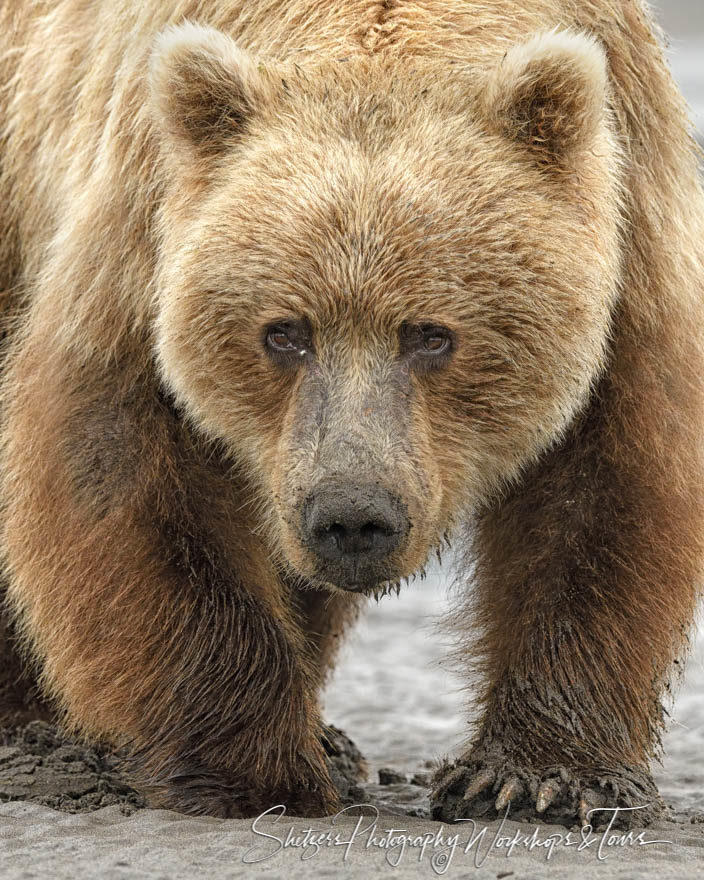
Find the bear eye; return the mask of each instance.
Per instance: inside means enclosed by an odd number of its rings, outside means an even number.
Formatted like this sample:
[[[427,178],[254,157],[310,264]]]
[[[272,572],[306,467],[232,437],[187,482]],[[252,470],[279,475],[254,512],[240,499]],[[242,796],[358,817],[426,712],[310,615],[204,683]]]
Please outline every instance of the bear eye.
[[[286,328],[282,327],[275,327],[268,330],[266,338],[266,343],[268,347],[274,351],[283,352],[291,352],[295,350],[296,346],[294,342],[291,338]]]
[[[265,328],[263,335],[264,346],[271,359],[280,366],[289,367],[301,362],[311,350],[311,331],[307,320],[287,320],[272,324]]]
[[[400,346],[402,355],[411,358],[418,370],[440,367],[446,363],[453,347],[453,333],[448,329],[441,326],[428,324],[418,325],[405,324],[401,327],[400,336]]]
[[[423,348],[425,352],[434,355],[439,355],[444,353],[449,350],[451,343],[450,336],[446,333],[438,330],[435,328],[431,331],[423,336]]]

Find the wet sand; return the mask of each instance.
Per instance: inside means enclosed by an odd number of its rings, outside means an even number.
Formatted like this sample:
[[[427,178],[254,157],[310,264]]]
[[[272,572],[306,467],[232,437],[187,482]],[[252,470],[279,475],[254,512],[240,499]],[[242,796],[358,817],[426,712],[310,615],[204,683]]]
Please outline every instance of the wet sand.
[[[0,804],[0,855],[6,880],[47,877],[65,880],[77,878],[179,880],[203,877],[218,880],[264,875],[270,880],[321,877],[421,877],[534,878],[634,880],[693,880],[704,876],[704,824],[660,824],[647,830],[641,844],[624,845],[619,834],[611,842],[600,833],[584,840],[574,833],[566,846],[566,828],[542,826],[530,850],[525,842],[534,832],[532,825],[505,822],[497,841],[498,822],[492,823],[470,851],[464,851],[473,834],[470,828],[445,827],[415,818],[382,817],[372,832],[358,833],[350,846],[345,846],[359,821],[367,829],[374,817],[342,818],[334,827],[322,820],[299,820],[261,823],[253,834],[250,822],[183,817],[165,810],[143,811],[124,817],[116,806],[81,815],[63,814],[30,804]],[[312,846],[282,846],[291,827],[300,840],[308,828],[339,835],[340,844]],[[445,839],[434,846],[430,841],[421,856],[421,844],[440,832]],[[447,834],[460,834],[454,852]],[[254,864],[242,861],[268,857]],[[406,838],[405,850],[401,850],[401,836]],[[396,829],[395,835],[386,834],[388,828]]]

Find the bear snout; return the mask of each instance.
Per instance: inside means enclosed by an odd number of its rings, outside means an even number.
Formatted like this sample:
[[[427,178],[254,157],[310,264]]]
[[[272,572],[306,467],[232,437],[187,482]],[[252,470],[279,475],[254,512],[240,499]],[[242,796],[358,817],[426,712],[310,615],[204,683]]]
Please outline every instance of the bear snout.
[[[368,484],[359,485],[340,481],[321,486],[308,496],[303,507],[303,542],[318,560],[319,572],[329,581],[344,589],[358,590],[375,586],[394,577],[390,562],[391,555],[400,548],[410,530],[410,523],[401,499],[382,487]]]

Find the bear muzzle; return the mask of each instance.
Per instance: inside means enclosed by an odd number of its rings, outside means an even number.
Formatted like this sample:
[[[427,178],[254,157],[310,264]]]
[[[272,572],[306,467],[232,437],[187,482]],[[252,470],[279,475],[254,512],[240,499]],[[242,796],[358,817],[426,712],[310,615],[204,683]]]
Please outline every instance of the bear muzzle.
[[[402,549],[410,530],[410,522],[401,499],[382,487],[370,484],[352,484],[345,482],[334,482],[318,487],[304,502],[302,521],[303,543],[316,558],[319,576],[342,589],[357,591],[373,588],[383,582],[397,578],[393,557]]]

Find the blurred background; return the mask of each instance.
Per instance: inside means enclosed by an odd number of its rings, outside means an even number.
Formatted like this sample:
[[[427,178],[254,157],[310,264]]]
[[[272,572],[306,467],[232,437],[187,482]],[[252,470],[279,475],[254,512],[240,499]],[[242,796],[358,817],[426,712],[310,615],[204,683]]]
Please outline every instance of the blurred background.
[[[700,143],[704,134],[704,0],[661,0],[651,6],[666,33],[668,44],[668,55],[672,70],[692,110],[692,118],[699,131]]]
[[[365,754],[370,764],[370,781],[375,781],[378,767],[390,767],[409,774],[421,769],[424,763],[445,754],[456,754],[467,731],[460,680],[453,675],[447,660],[451,639],[438,628],[438,619],[449,607],[450,568],[431,570],[427,578],[402,588],[400,597],[393,596],[371,601],[364,617],[343,648],[341,662],[328,689],[324,708],[326,720],[342,727]],[[679,809],[704,808],[704,640],[700,638],[688,665],[685,680],[676,700],[665,744],[665,759],[662,767],[656,767],[656,780],[665,799]],[[666,34],[666,48],[671,68],[690,106],[692,119],[704,144],[704,0],[663,0],[653,8]]]

